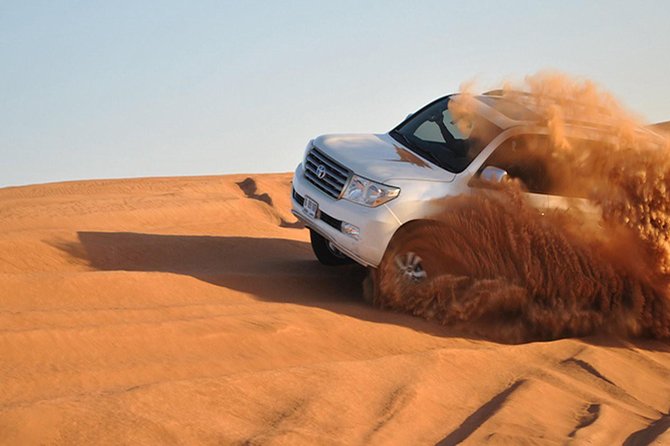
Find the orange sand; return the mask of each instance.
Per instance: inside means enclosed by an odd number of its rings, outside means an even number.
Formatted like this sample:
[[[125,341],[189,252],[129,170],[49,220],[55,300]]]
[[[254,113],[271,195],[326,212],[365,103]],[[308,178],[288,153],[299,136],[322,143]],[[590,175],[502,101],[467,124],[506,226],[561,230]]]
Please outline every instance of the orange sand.
[[[508,346],[459,336],[452,330],[414,317],[373,308],[362,302],[360,284],[363,273],[358,267],[331,269],[318,265],[310,250],[307,231],[297,228],[289,209],[290,175],[244,176],[103,180],[0,189],[0,444],[459,444],[622,444],[670,444],[670,345],[662,342],[599,338],[576,339]]]
[[[651,125],[652,129],[659,130],[666,133],[670,133],[670,121],[666,121],[666,122],[657,123],[652,126]]]

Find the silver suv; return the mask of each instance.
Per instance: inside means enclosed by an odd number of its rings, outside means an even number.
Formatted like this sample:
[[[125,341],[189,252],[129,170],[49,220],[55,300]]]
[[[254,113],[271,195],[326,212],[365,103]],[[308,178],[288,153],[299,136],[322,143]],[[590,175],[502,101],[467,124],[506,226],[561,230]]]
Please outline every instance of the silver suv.
[[[313,250],[321,263],[331,265],[347,263],[352,259],[363,266],[378,267],[393,237],[409,225],[427,221],[439,211],[445,197],[472,193],[483,184],[514,178],[523,184],[531,205],[540,208],[564,208],[576,206],[589,212],[595,212],[586,200],[557,194],[553,186],[552,170],[548,169],[547,160],[532,155],[529,144],[549,144],[549,131],[528,103],[506,99],[498,90],[474,97],[475,106],[467,127],[455,121],[456,95],[450,95],[436,100],[414,113],[387,134],[322,135],[308,143],[303,160],[297,167],[293,180],[292,211],[310,230]],[[595,139],[602,137],[602,130],[583,122],[567,122],[565,131],[568,138]],[[408,255],[396,261],[415,280],[423,279],[426,274],[417,258]]]

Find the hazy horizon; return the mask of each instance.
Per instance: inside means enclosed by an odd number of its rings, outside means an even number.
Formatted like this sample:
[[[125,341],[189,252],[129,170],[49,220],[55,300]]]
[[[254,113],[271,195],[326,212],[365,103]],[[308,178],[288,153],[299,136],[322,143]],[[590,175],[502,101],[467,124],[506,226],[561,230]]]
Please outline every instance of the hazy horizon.
[[[7,2],[0,5],[0,55],[3,59],[0,95],[0,186],[85,179],[291,171],[296,165],[309,138],[326,133],[385,132],[418,107],[437,97],[457,90],[461,84],[475,79],[480,90],[548,68],[595,80],[647,123],[670,120],[668,84],[670,41],[667,25],[670,2],[647,1],[636,4],[609,1],[548,3],[517,1],[502,5],[492,1],[463,4],[459,2],[390,2],[319,4],[303,1],[277,4],[268,2],[227,3],[207,1],[194,4],[174,0],[162,2]]]

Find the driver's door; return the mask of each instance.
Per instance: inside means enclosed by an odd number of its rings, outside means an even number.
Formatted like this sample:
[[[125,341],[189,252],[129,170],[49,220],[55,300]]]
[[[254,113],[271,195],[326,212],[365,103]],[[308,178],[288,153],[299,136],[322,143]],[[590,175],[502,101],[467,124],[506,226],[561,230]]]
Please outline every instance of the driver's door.
[[[487,167],[493,167],[506,172],[508,179],[519,181],[524,189],[527,199],[532,206],[539,209],[555,206],[554,198],[562,198],[548,195],[550,187],[550,178],[546,158],[537,151],[531,149],[530,142],[527,135],[512,136],[501,143],[486,160],[479,169],[476,175],[477,179]],[[475,181],[472,185],[485,185],[485,182]],[[533,135],[534,140],[540,135]]]

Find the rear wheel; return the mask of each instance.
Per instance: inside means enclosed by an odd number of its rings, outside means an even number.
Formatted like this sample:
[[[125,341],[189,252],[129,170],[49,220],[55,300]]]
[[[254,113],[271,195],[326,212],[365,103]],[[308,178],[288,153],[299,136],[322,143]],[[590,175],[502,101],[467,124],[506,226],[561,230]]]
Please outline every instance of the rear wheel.
[[[313,251],[320,263],[330,266],[335,266],[349,264],[353,262],[353,261],[340,251],[328,240],[310,228],[310,234],[311,244]]]

